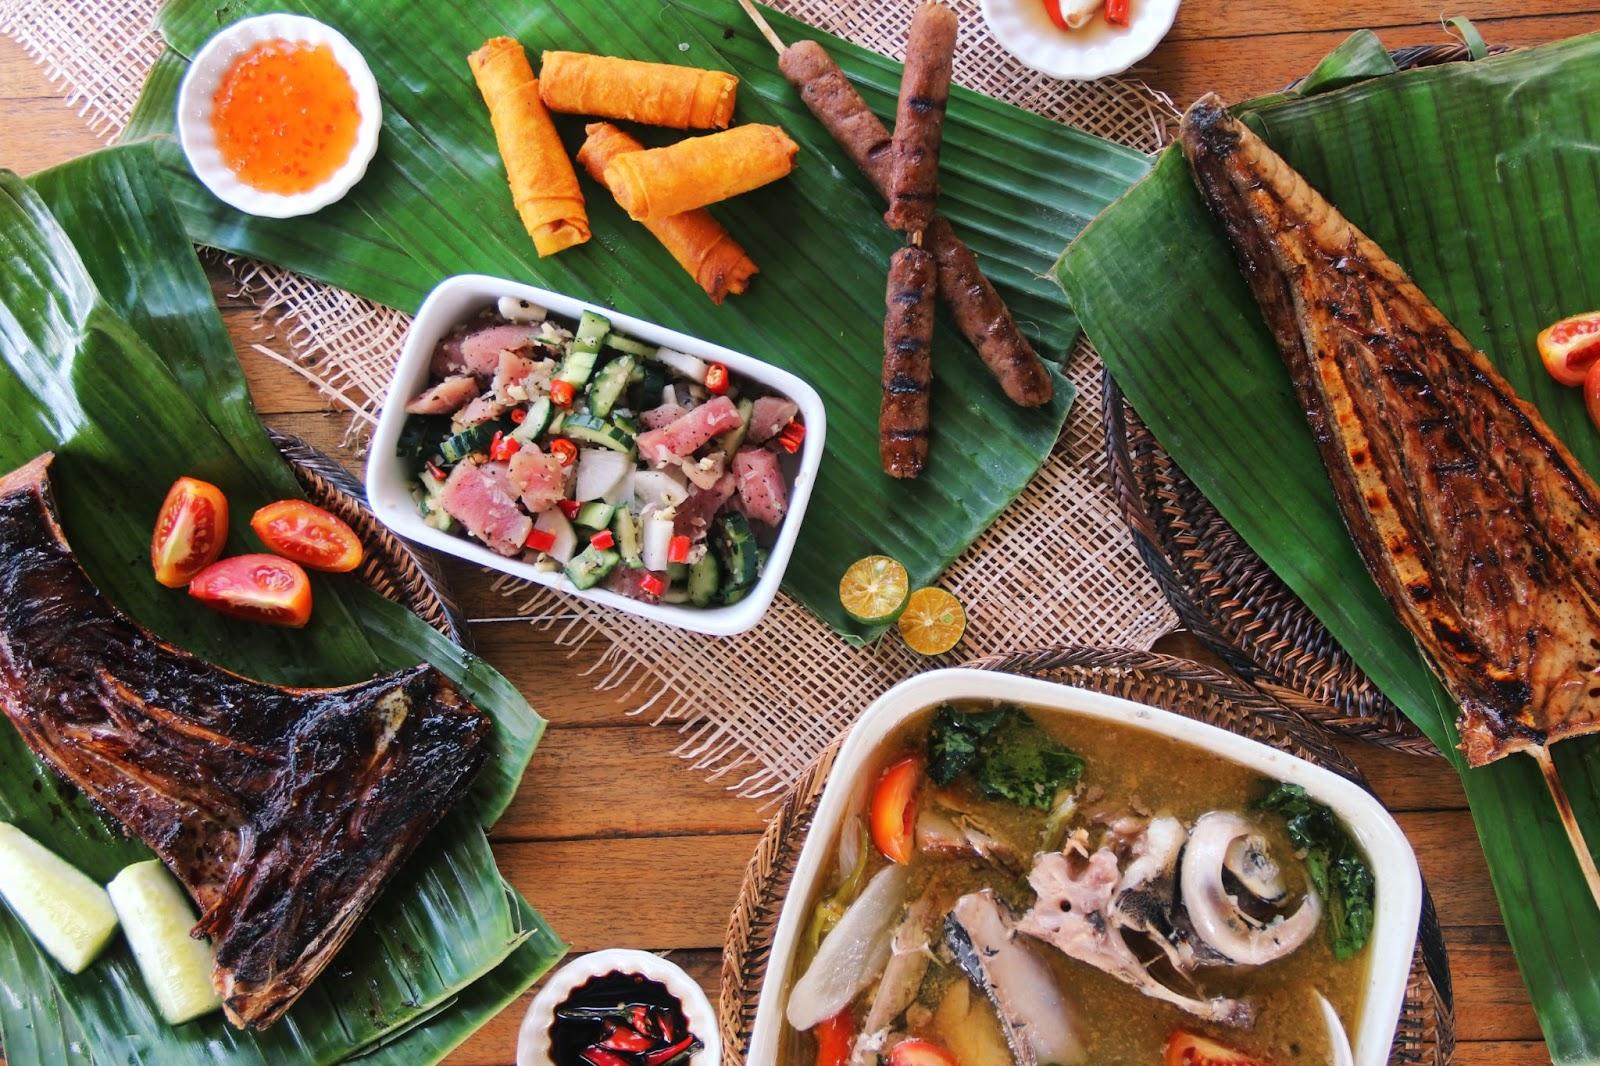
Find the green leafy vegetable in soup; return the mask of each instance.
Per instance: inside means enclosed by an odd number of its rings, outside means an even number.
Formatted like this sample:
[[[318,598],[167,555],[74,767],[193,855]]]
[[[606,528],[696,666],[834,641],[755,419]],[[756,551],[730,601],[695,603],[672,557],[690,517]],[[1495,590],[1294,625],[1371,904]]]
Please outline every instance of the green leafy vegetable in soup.
[[[961,712],[947,705],[937,709],[928,738],[928,778],[942,787],[968,771],[979,791],[988,798],[1008,800],[1024,807],[1048,810],[1061,791],[1075,786],[1083,773],[1083,760],[1040,728],[1029,716],[1009,705],[982,712]]]
[[[1278,784],[1255,804],[1256,809],[1277,812],[1284,817],[1289,838],[1296,849],[1305,853],[1306,875],[1327,904],[1329,942],[1337,959],[1351,959],[1364,949],[1373,930],[1375,881],[1371,870],[1351,837],[1329,808],[1311,799],[1302,785]]]

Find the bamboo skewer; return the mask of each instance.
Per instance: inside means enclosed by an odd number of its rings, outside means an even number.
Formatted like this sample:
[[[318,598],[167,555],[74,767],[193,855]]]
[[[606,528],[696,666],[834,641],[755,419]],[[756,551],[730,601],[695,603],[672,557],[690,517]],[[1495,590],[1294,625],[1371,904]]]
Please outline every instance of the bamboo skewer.
[[[760,33],[771,45],[780,56],[785,52],[786,46],[763,16],[752,0],[739,0],[740,5],[751,19]]]
[[[1600,873],[1585,839],[1548,748],[1542,745],[1525,749],[1538,764],[1580,867],[1597,906],[1600,907]]]

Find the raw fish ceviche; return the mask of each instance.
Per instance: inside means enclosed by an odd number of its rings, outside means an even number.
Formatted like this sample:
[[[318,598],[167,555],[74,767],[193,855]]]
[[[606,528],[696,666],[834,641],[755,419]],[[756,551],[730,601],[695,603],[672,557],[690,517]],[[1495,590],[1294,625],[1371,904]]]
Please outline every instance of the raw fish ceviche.
[[[753,383],[733,377],[725,365],[645,343],[613,331],[607,318],[587,311],[573,323],[509,296],[444,336],[433,354],[429,386],[409,402],[398,454],[416,464],[414,495],[428,525],[477,540],[496,552],[564,575],[579,590],[599,586],[636,600],[708,607],[737,603],[756,585],[789,498],[783,459],[798,452],[806,430],[793,400],[758,392]]]

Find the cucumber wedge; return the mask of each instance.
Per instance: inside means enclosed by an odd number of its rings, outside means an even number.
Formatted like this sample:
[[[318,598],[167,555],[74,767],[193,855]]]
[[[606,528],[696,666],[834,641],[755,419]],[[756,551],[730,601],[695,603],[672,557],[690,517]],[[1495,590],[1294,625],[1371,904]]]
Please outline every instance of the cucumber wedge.
[[[567,415],[562,427],[563,433],[570,438],[581,443],[597,445],[620,452],[632,454],[636,445],[634,436],[615,424],[583,412],[574,412]]]
[[[747,398],[738,400],[736,407],[741,418],[741,424],[717,438],[717,445],[722,451],[727,461],[731,462],[738,451],[743,445],[749,431],[753,410],[753,401]]]
[[[530,404],[523,421],[512,430],[510,436],[521,444],[533,443],[549,427],[554,409],[548,396],[541,396]]]
[[[759,572],[758,547],[746,517],[735,511],[728,511],[718,516],[712,528],[711,545],[718,555],[724,571],[724,594],[736,590],[745,590],[756,583]]]
[[[622,355],[612,360],[595,376],[588,389],[589,408],[594,415],[603,418],[610,414],[627,387],[636,363],[632,356]]]
[[[698,607],[709,606],[715,597],[720,583],[720,569],[715,553],[707,551],[700,560],[690,566],[687,578],[687,591],[691,603]]]
[[[643,359],[653,358],[657,350],[656,346],[650,345],[618,333],[612,332],[605,335],[603,343],[607,347]]]
[[[79,974],[94,960],[116,932],[119,920],[106,890],[75,867],[14,826],[0,822],[0,895],[37,941],[69,973]]]
[[[197,917],[183,890],[157,859],[126,866],[106,887],[146,984],[163,1018],[171,1025],[181,1024],[220,1008],[221,1001],[211,979],[212,953],[208,943],[189,936]]]

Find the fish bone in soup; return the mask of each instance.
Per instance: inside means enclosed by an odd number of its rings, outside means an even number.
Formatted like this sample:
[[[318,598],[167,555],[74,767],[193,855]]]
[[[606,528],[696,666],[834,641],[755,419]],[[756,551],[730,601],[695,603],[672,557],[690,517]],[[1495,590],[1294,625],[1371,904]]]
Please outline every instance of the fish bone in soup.
[[[1272,1066],[1335,1062],[1323,999],[1350,1033],[1359,1023],[1375,887],[1368,863],[1335,815],[1304,792],[1196,748],[1128,726],[980,701],[938,706],[912,719],[884,744],[870,779],[859,783],[860,805],[843,824],[790,974],[782,1062],[788,1066],[1070,1066],[1230,1061]]]

